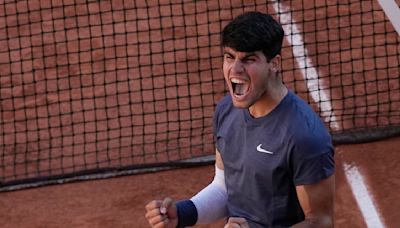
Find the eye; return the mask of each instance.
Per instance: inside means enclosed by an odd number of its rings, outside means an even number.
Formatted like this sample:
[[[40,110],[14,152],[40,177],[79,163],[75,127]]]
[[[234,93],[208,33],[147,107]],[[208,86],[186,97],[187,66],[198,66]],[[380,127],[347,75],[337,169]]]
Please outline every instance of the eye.
[[[224,54],[224,58],[227,59],[233,59],[233,56],[229,54]]]
[[[252,63],[256,61],[256,59],[251,57],[250,58],[246,58],[245,57],[244,62],[248,63]]]
[[[224,57],[223,61],[226,63],[232,63],[234,61],[234,57],[233,56],[229,54],[225,54]]]

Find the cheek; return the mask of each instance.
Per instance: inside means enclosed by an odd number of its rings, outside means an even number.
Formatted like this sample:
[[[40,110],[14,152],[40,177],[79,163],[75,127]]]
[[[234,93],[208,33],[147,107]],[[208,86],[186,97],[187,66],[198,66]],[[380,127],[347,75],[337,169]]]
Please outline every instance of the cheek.
[[[223,74],[226,80],[228,78],[229,74],[229,68],[227,64],[223,64],[222,71],[223,69]]]
[[[268,80],[268,79],[270,76],[270,68],[266,67],[259,67],[257,68],[253,68],[252,71],[253,69],[252,73],[257,77],[259,81],[264,81]]]
[[[247,73],[250,78],[252,82],[256,83],[256,84],[262,81],[262,75],[260,74],[259,73],[257,70],[251,69],[247,69]]]
[[[228,65],[225,61],[222,66],[223,72],[225,73],[226,72],[228,68]]]
[[[255,86],[257,88],[261,88],[265,87],[266,84],[268,80],[268,76],[265,72],[255,71],[250,71],[252,72],[248,72],[252,82],[253,86]]]

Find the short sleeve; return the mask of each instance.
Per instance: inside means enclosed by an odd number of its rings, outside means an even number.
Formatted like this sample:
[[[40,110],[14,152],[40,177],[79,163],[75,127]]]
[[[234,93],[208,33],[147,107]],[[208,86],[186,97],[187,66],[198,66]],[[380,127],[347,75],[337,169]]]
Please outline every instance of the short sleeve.
[[[328,152],[309,158],[303,159],[295,163],[294,168],[294,173],[293,178],[295,185],[300,185],[311,184],[316,183],[330,176],[334,173],[335,168],[334,159],[333,153]]]
[[[290,162],[291,168],[293,175],[293,181],[295,185],[300,185],[311,184],[316,183],[330,176],[334,173],[335,169],[334,154],[334,150],[330,138],[324,137],[316,137],[312,140],[309,138],[302,141],[295,146],[290,156]]]
[[[230,101],[230,95],[225,95],[221,100],[216,106],[215,111],[213,117],[213,128],[214,136],[216,139],[219,130],[222,119],[225,115],[227,110],[227,106],[229,105]]]

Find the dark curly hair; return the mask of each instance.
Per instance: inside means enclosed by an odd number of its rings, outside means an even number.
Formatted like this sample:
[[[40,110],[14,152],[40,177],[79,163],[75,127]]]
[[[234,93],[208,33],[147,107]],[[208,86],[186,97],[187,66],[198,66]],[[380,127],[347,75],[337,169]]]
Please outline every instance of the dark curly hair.
[[[247,52],[262,51],[269,62],[274,57],[278,54],[280,54],[284,35],[284,32],[282,26],[268,14],[257,12],[247,12],[233,19],[223,30],[221,36],[221,47],[229,47],[241,52]]]

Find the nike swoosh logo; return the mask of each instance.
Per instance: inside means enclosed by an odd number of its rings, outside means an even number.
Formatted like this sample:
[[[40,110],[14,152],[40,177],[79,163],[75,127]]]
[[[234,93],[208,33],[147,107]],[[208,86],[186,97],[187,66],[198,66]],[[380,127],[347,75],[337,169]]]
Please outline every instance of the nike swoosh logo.
[[[273,154],[273,152],[266,150],[261,147],[262,145],[263,144],[259,144],[257,147],[257,151],[260,152],[269,154]]]

